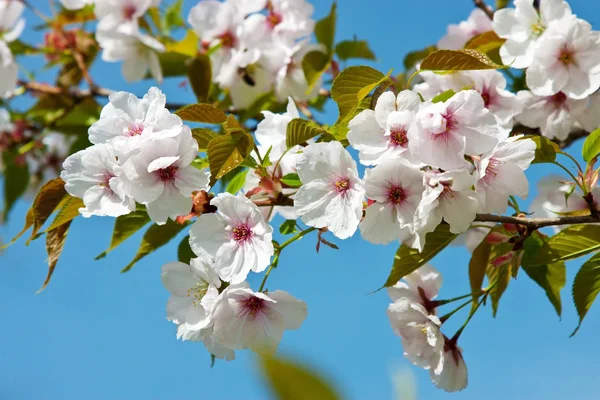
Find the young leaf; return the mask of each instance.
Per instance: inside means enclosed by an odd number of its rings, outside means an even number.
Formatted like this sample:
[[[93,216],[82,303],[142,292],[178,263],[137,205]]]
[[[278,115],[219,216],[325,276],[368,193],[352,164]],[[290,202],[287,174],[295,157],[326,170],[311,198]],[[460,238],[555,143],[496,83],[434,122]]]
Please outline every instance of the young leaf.
[[[396,254],[391,273],[383,287],[390,287],[397,283],[400,279],[416,270],[421,266],[430,260],[452,242],[457,236],[449,231],[449,226],[445,224],[440,224],[435,231],[426,235],[426,243],[421,253],[403,244],[399,248]]]
[[[286,235],[292,234],[296,232],[297,232],[296,225],[296,220],[287,220],[281,224],[279,230],[281,234]]]
[[[280,180],[281,182],[290,187],[297,188],[301,186],[302,184],[299,177],[297,173],[290,173],[283,176]]]
[[[207,100],[211,85],[212,75],[211,63],[209,57],[201,54],[196,56],[191,62],[188,67],[188,76],[191,86],[198,101],[203,102]]]
[[[579,317],[579,324],[571,336],[573,336],[579,329],[583,320],[600,291],[600,253],[597,253],[585,263],[582,266],[575,277],[572,289],[573,298]]]
[[[177,51],[169,51],[158,53],[158,57],[162,70],[164,77],[173,77],[186,76],[188,72],[188,64],[192,58],[197,50],[194,50],[193,56],[187,55]]]
[[[30,242],[37,234],[46,221],[67,194],[64,188],[64,181],[60,178],[56,178],[43,185],[35,199],[31,208],[33,220],[33,229],[30,237],[26,243],[28,245]]]
[[[306,92],[310,93],[321,76],[326,72],[330,65],[331,60],[329,56],[321,51],[311,51],[306,54],[303,59],[302,64],[303,71],[307,82],[307,88]]]
[[[185,37],[179,41],[170,43],[166,45],[166,53],[176,53],[180,55],[186,56],[188,58],[196,57],[198,50],[199,38],[191,28],[186,33]]]
[[[458,50],[439,50],[429,55],[420,65],[420,70],[443,71],[474,70],[497,69],[505,68],[504,66],[497,64],[491,60],[484,54],[476,50],[470,49],[460,49]]]
[[[226,188],[226,192],[230,193],[235,195],[241,190],[244,185],[246,181],[246,177],[249,171],[248,169],[243,169],[238,172],[228,183]]]
[[[484,32],[477,35],[472,38],[463,46],[467,49],[478,49],[483,46],[487,46],[491,44],[498,44],[497,47],[500,47],[506,40],[499,37],[495,32],[496,31],[491,30],[491,31]]]
[[[213,183],[241,164],[250,153],[253,147],[253,139],[249,134],[243,131],[237,131],[222,135],[210,141],[207,149],[207,153],[210,165],[211,177]]]
[[[481,291],[487,268],[489,264],[491,253],[491,245],[485,239],[474,249],[469,265],[469,277],[472,294]],[[475,295],[473,297],[473,301],[477,302],[479,296]]]
[[[221,110],[209,104],[190,104],[179,109],[174,113],[186,121],[214,124],[219,124],[224,123],[227,119],[227,115]]]
[[[178,261],[183,262],[181,263],[189,264],[191,259],[196,257],[191,248],[189,242],[190,237],[188,234],[187,236],[183,238],[178,247]]]
[[[600,127],[589,134],[585,141],[583,145],[582,152],[583,157],[585,161],[589,163],[593,159],[599,155],[600,155]]]
[[[343,61],[350,59],[355,59],[359,58],[371,60],[375,60],[376,59],[375,55],[371,49],[366,41],[362,40],[354,40],[350,41],[343,41],[337,44],[335,51],[339,59]]]
[[[286,142],[287,147],[290,148],[305,142],[310,139],[323,134],[328,133],[326,129],[323,128],[315,122],[299,118],[295,118],[287,125]]]
[[[534,281],[545,291],[547,296],[560,318],[562,309],[560,291],[565,286],[566,280],[566,268],[564,262],[558,262],[552,264],[534,267],[523,267],[523,269],[530,278]]]
[[[262,371],[274,394],[276,399],[285,400],[305,400],[309,399],[328,400],[337,400],[340,398],[332,388],[320,377],[315,372],[311,371],[304,367],[287,360],[264,355],[261,357]]]
[[[175,237],[181,231],[191,223],[188,222],[180,224],[169,219],[165,225],[160,225],[154,224],[148,229],[144,235],[139,248],[135,257],[121,272],[127,272],[140,260],[152,252],[165,245]]]
[[[96,257],[95,261],[105,257],[108,253],[118,246],[124,241],[138,231],[150,221],[150,219],[146,211],[135,211],[135,212],[116,218],[112,236],[110,245],[108,249]]]
[[[457,93],[454,90],[450,89],[439,94],[432,99],[432,103],[443,102],[447,101],[449,99]]]
[[[333,2],[330,11],[329,15],[322,19],[318,21],[315,25],[315,35],[319,43],[323,44],[326,47],[328,54],[332,54],[333,50],[333,46],[335,38],[336,28],[336,12],[337,6],[336,2]]]
[[[168,6],[164,14],[162,25],[163,34],[167,36],[169,35],[171,30],[175,28],[185,27],[185,23],[183,17],[183,0],[178,0]]]
[[[404,66],[405,70],[408,70],[415,66],[418,62],[424,59],[428,56],[433,53],[437,50],[437,46],[429,46],[424,49],[416,51],[411,52],[406,55],[404,59]]]
[[[550,163],[554,162],[556,158],[556,154],[561,151],[557,144],[545,137],[541,136],[527,136],[522,139],[529,139],[533,140],[536,144],[535,157],[532,163]]]
[[[533,246],[528,243],[534,240],[530,236],[525,243],[525,252],[522,263],[522,267],[535,267],[547,265],[580,257],[600,249],[600,226],[596,225],[574,225],[564,229],[556,235],[552,237],[542,246],[534,251],[528,251],[527,246]]]
[[[46,236],[46,249],[48,256],[48,271],[47,276],[42,286],[38,291],[38,293],[44,290],[50,281],[51,278],[63,249],[65,240],[71,223],[71,221],[69,221],[48,232]]]
[[[195,139],[198,145],[200,151],[206,150],[210,141],[220,135],[215,132],[206,128],[195,128],[191,130],[193,138]]]
[[[57,207],[58,211],[55,218],[51,224],[46,230],[46,232],[53,230],[62,225],[73,220],[75,218],[80,215],[79,209],[85,207],[82,200],[78,198],[69,195],[65,197]]]
[[[486,273],[488,277],[488,281],[491,283],[495,283],[489,292],[492,303],[492,313],[495,318],[498,310],[500,298],[506,290],[511,279],[512,265],[508,264],[497,267],[492,265],[488,266]]]
[[[5,151],[2,155],[2,160],[5,167],[3,172],[4,176],[4,208],[2,217],[2,221],[6,221],[9,213],[15,203],[25,192],[29,184],[29,171],[27,163],[23,162],[21,166],[16,163],[16,157],[13,157],[9,152]]]

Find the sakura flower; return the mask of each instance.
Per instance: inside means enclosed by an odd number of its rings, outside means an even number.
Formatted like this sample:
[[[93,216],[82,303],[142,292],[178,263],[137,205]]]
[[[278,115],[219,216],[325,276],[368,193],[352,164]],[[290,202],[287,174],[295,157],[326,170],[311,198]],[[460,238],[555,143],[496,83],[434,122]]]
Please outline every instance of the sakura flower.
[[[25,27],[25,20],[21,18],[21,16],[25,8],[23,1],[13,0],[0,0],[0,40],[9,43],[17,39],[23,31]]]
[[[60,2],[63,6],[64,7],[69,10],[77,10],[81,9],[90,4],[93,4],[95,0],[60,0]]]
[[[551,139],[557,139],[562,140],[566,139],[575,126],[578,120],[582,119],[588,103],[587,100],[577,100],[569,98],[562,91],[550,96],[539,97],[528,91],[521,91],[517,93],[517,97],[523,106],[523,111],[515,117],[517,121],[526,126],[532,128],[539,128],[542,135]]]
[[[61,177],[65,183],[65,189],[69,194],[82,199],[85,206],[78,211],[85,217],[89,217],[93,215],[116,217],[127,214],[135,210],[135,203],[132,198],[127,195],[122,178],[122,169],[117,160],[112,147],[106,144],[98,144],[76,153],[67,158],[64,163]]]
[[[365,174],[365,183],[366,195],[371,204],[367,207],[365,217],[360,224],[360,229],[362,237],[369,242],[377,244],[386,244],[394,240],[406,240],[414,231],[415,215],[423,193],[423,176],[417,167],[402,159],[388,159],[372,169],[368,169]]]
[[[447,34],[438,42],[437,47],[441,49],[450,49],[454,50],[463,48],[468,41],[479,34],[492,30],[492,23],[490,19],[481,9],[475,8],[471,13],[468,19],[457,25],[448,25]]]
[[[309,3],[304,0],[270,0],[267,4],[267,14],[254,14],[248,17],[244,23],[244,29],[247,35],[252,37],[252,44],[257,44],[267,42],[273,40],[272,36],[276,36],[275,40],[293,40],[310,35],[314,31],[315,21],[311,18],[315,8]]]
[[[336,236],[342,240],[353,235],[357,228],[362,216],[362,202],[365,191],[362,180],[359,178],[356,163],[339,142],[311,144],[305,148],[304,153],[298,158],[297,169],[300,179],[304,184],[297,192],[294,205],[297,213],[305,224],[318,228],[326,227]]]
[[[152,0],[96,0],[95,5],[94,12],[99,20],[98,30],[106,30],[125,29],[130,33],[137,31],[137,21],[147,10],[152,5]]]
[[[202,258],[215,260],[215,269],[222,280],[235,284],[243,282],[250,271],[261,272],[266,269],[274,252],[272,241],[273,228],[267,223],[257,206],[241,194],[234,196],[228,193],[221,193],[211,201],[211,205],[216,206],[219,211],[215,214],[202,214],[190,230],[190,245],[195,254]]]
[[[493,29],[499,37],[507,39],[500,49],[500,53],[503,63],[515,68],[526,68],[532,65],[538,41],[548,27],[561,24],[563,19],[571,17],[571,9],[565,0],[540,0],[539,5],[539,13],[534,6],[534,0],[514,0],[515,9],[507,8],[499,10],[494,14]]]
[[[255,49],[254,51],[246,50],[233,50],[231,58],[221,66],[221,70],[217,76],[216,80],[222,88],[228,88],[233,104],[240,109],[245,109],[252,105],[256,99],[271,89],[274,81],[274,77],[271,72],[258,63],[260,53]]]
[[[431,172],[426,175],[426,188],[418,210],[418,218],[422,220],[428,219],[426,224],[433,229],[444,219],[449,225],[451,233],[461,233],[467,230],[475,218],[479,206],[479,202],[476,193],[471,189],[474,184],[474,180],[467,170],[455,170],[442,173]]]
[[[110,143],[117,151],[122,159],[133,151],[137,151],[144,139],[174,137],[182,133],[183,122],[178,116],[170,113],[166,107],[166,97],[158,88],[154,87],[149,89],[148,93],[141,99],[130,93],[124,92],[115,92],[110,94],[108,104],[102,109],[100,117],[89,129],[89,138],[92,143]]]
[[[402,298],[406,298],[412,301],[420,304],[427,308],[427,303],[437,297],[440,288],[442,284],[442,276],[434,267],[429,264],[425,264],[413,272],[405,276],[393,286],[388,288],[388,294],[394,302]]]
[[[360,162],[365,165],[376,165],[389,158],[395,158],[408,151],[408,132],[413,122],[415,113],[421,103],[417,94],[409,90],[405,90],[396,95],[389,91],[382,94],[378,99],[374,110],[364,110],[350,121],[349,126],[350,130],[347,137],[351,145],[359,151]]]
[[[533,93],[539,96],[551,96],[561,92],[574,99],[582,99],[588,96],[600,88],[600,33],[591,30],[591,25],[586,21],[572,17],[549,27],[538,41],[535,52],[535,60],[528,69],[526,75],[527,85]]]
[[[435,367],[432,363],[434,356],[443,350],[444,342],[444,337],[440,331],[441,321],[434,315],[430,315],[426,309],[422,305],[407,298],[402,298],[389,305],[387,312],[392,328],[397,335],[401,337],[402,345],[404,352],[404,356],[414,364],[423,368],[428,369]]]
[[[244,18],[244,10],[237,7],[235,3],[244,3],[240,0],[234,2],[230,1],[224,2],[213,0],[205,0],[200,2],[189,11],[188,22],[194,31],[204,43],[213,44],[213,42],[218,41],[220,45],[226,48],[236,47],[238,45],[239,35]]]
[[[260,153],[264,155],[270,147],[270,159],[277,160],[284,154],[287,149],[286,140],[287,128],[292,119],[299,118],[300,116],[295,103],[292,98],[288,98],[288,105],[285,113],[281,114],[276,114],[268,110],[262,111],[264,118],[258,125],[255,134],[255,136],[260,145],[265,151]]]
[[[468,383],[468,375],[466,365],[463,358],[461,350],[459,347],[447,340],[446,339],[443,351],[434,354],[433,359],[432,366],[429,370],[431,379],[435,386],[447,392],[455,392],[465,389]]]
[[[192,137],[188,127],[184,126],[183,132],[175,137],[158,138],[142,142],[140,146],[139,153],[131,156],[123,166],[126,179],[126,190],[137,202],[144,204],[151,219],[159,225],[165,224],[168,218],[174,219],[178,216],[188,214],[192,208],[192,192],[207,189],[209,181],[209,174],[206,170],[201,171],[189,164],[196,158],[198,150],[197,143]]]
[[[578,117],[577,120],[584,130],[591,132],[596,129],[600,127],[600,114],[598,111],[600,108],[600,91],[591,95],[588,99],[589,102],[588,105]],[[585,100],[581,102],[585,104]],[[574,100],[568,99],[572,101]]]
[[[501,214],[506,210],[509,195],[514,195],[526,198],[529,187],[527,179],[524,173],[535,157],[536,144],[530,139],[523,139],[523,135],[517,135],[500,142],[494,150],[475,160],[477,182],[474,188],[481,202],[480,211]]]
[[[570,212],[582,210],[588,210],[589,206],[583,198],[583,194],[578,187],[573,190],[573,184],[565,183],[565,179],[559,176],[545,176],[538,184],[538,194],[532,202],[530,209],[537,217],[555,217],[560,213]],[[596,203],[600,200],[600,186],[596,186],[592,188],[591,192]]]
[[[149,72],[158,82],[162,82],[163,74],[157,54],[165,51],[164,45],[154,38],[136,31],[130,32],[124,29],[97,29],[96,38],[103,49],[102,59],[107,62],[114,62],[123,61],[122,68],[123,75],[128,82],[132,82],[142,80]]]
[[[222,293],[221,297],[216,303],[212,315],[214,325],[213,332],[214,337],[217,342],[230,348],[237,349],[249,348],[257,352],[265,351],[272,352],[276,350],[285,330],[297,330],[307,317],[307,307],[305,303],[291,296],[286,292],[278,290],[266,293],[252,291],[246,286],[244,287],[230,286]]]
[[[14,60],[11,52],[7,45],[4,42],[0,41],[0,98],[4,98],[10,96],[16,88],[18,80],[18,67]]]
[[[491,151],[498,142],[502,134],[499,130],[494,116],[485,108],[485,104],[480,94],[472,90],[458,92],[445,102],[432,103],[422,105],[415,117],[415,122],[408,131],[409,149],[411,156],[415,159],[430,165],[447,170],[464,168],[467,164],[464,159],[464,155],[477,155]]]

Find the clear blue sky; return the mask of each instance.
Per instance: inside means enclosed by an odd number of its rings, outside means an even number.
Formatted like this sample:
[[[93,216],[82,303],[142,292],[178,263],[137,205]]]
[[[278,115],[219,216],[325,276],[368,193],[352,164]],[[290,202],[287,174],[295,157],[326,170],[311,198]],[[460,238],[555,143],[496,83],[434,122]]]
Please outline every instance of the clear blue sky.
[[[130,273],[120,274],[121,269],[134,255],[141,235],[137,235],[100,262],[92,259],[108,245],[114,220],[110,218],[76,219],[50,286],[41,294],[35,295],[46,274],[44,242],[40,240],[25,248],[23,240],[8,249],[0,259],[0,399],[252,399],[268,399],[268,392],[260,378],[252,352],[238,352],[235,362],[219,362],[211,369],[209,356],[201,344],[183,343],[175,339],[175,326],[165,320],[165,306],[168,296],[160,281],[160,267],[175,259],[178,240],[138,263]],[[578,322],[570,297],[570,285],[579,263],[568,263],[568,283],[562,293],[564,313],[560,322],[542,291],[521,272],[503,298],[497,318],[493,320],[489,308],[478,313],[460,340],[469,372],[469,388],[452,396],[432,387],[427,372],[413,367],[403,358],[400,343],[391,330],[385,313],[389,300],[384,291],[368,296],[386,280],[397,245],[373,246],[356,237],[340,243],[340,252],[324,247],[319,255],[314,252],[315,239],[309,236],[286,251],[267,286],[287,291],[308,303],[309,316],[300,330],[286,332],[280,347],[281,354],[295,356],[325,373],[348,399],[393,399],[391,373],[396,367],[414,372],[419,399],[574,399],[598,399],[598,331],[600,327],[600,306],[593,307],[576,337],[567,338]],[[389,0],[370,1],[340,0],[337,39],[357,37],[368,40],[380,60],[372,65],[384,72],[392,68],[400,72],[405,53],[436,42],[449,24],[465,19],[471,10],[471,0],[432,0],[425,2]],[[442,299],[468,293],[468,251],[452,246],[432,262],[444,273]],[[97,64],[93,72],[103,86],[144,94],[151,82],[125,85],[117,65]],[[0,227],[0,236],[7,241],[19,231],[29,203],[19,202],[8,225]],[[572,0],[573,10],[598,28],[598,4],[584,0]],[[172,102],[193,102],[191,91],[177,87],[178,79],[161,86]],[[528,173],[533,185],[549,168],[533,166]],[[330,0],[315,0],[317,18],[326,14]],[[26,40],[41,37],[30,29],[39,22],[29,13]],[[333,123],[336,115],[333,103],[322,120]],[[256,290],[259,277],[251,276],[250,281]],[[46,1],[35,0],[31,3],[46,5]],[[186,0],[186,9],[196,1]],[[571,150],[578,154],[580,143]],[[39,61],[26,66],[40,66]]]

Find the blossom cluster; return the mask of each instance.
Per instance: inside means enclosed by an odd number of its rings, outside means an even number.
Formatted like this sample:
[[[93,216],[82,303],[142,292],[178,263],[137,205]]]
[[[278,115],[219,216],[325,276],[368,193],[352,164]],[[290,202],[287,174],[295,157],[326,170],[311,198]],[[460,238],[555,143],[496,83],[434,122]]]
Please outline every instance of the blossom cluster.
[[[10,43],[18,39],[25,27],[25,20],[20,17],[26,7],[21,1],[5,0],[0,0],[0,98],[8,97],[16,87],[18,79],[18,66],[12,53],[9,47]]]

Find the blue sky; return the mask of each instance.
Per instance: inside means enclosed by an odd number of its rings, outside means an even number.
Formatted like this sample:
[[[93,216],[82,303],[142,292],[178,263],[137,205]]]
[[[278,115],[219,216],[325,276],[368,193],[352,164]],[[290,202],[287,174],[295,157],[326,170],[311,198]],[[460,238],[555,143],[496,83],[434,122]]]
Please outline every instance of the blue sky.
[[[44,242],[40,240],[25,248],[22,240],[7,250],[0,259],[0,311],[4,321],[0,330],[0,399],[216,399],[263,399],[269,396],[259,374],[252,352],[238,352],[235,362],[218,362],[211,370],[209,356],[202,345],[175,340],[175,326],[165,320],[165,306],[168,296],[160,281],[160,266],[175,259],[178,240],[138,263],[129,274],[119,272],[135,254],[141,235],[133,237],[100,262],[92,259],[108,246],[114,220],[110,218],[76,219],[50,286],[41,294],[35,294],[46,274]],[[340,252],[325,247],[316,255],[314,236],[307,237],[284,252],[278,269],[270,276],[268,287],[282,289],[307,302],[310,314],[300,330],[285,333],[279,352],[295,357],[323,372],[348,399],[393,399],[392,371],[398,368],[413,373],[419,399],[556,399],[575,398],[582,400],[597,398],[597,332],[600,328],[600,306],[593,307],[577,336],[567,338],[578,322],[570,297],[570,285],[580,262],[568,263],[568,283],[563,292],[563,317],[560,321],[541,290],[521,272],[503,297],[496,320],[488,307],[478,312],[461,338],[471,383],[465,391],[451,396],[434,388],[426,372],[412,367],[403,357],[399,339],[392,333],[385,312],[389,302],[385,291],[367,295],[386,281],[397,245],[371,246],[357,235],[344,242],[338,241]],[[356,37],[368,40],[380,60],[370,64],[383,71],[393,68],[400,73],[404,54],[436,42],[448,25],[466,18],[472,8],[470,0],[416,2],[392,0],[370,1],[340,0],[337,39]],[[432,262],[445,274],[441,297],[448,298],[468,293],[468,252],[462,247],[450,247]],[[129,85],[122,80],[118,65],[97,63],[93,71],[101,85],[143,95],[152,82]],[[29,202],[21,201],[16,207],[8,224],[0,227],[0,236],[7,241],[19,231]],[[598,6],[585,0],[570,1],[573,10],[598,28]],[[160,86],[172,102],[193,102],[191,91],[177,87],[178,79]],[[551,168],[535,165],[528,172],[535,195],[535,182]],[[29,13],[26,40],[38,40],[41,34],[30,29],[39,22]],[[315,0],[317,18],[328,13],[329,0]],[[328,123],[335,121],[335,107],[332,103],[321,120]],[[251,276],[250,281],[256,290],[260,277]],[[571,148],[574,154],[580,154],[580,143]],[[446,332],[451,335],[457,327],[451,323]],[[25,66],[33,69],[41,63],[32,62]],[[426,12],[420,11],[418,4],[427,5]],[[196,1],[186,0],[186,9]]]

